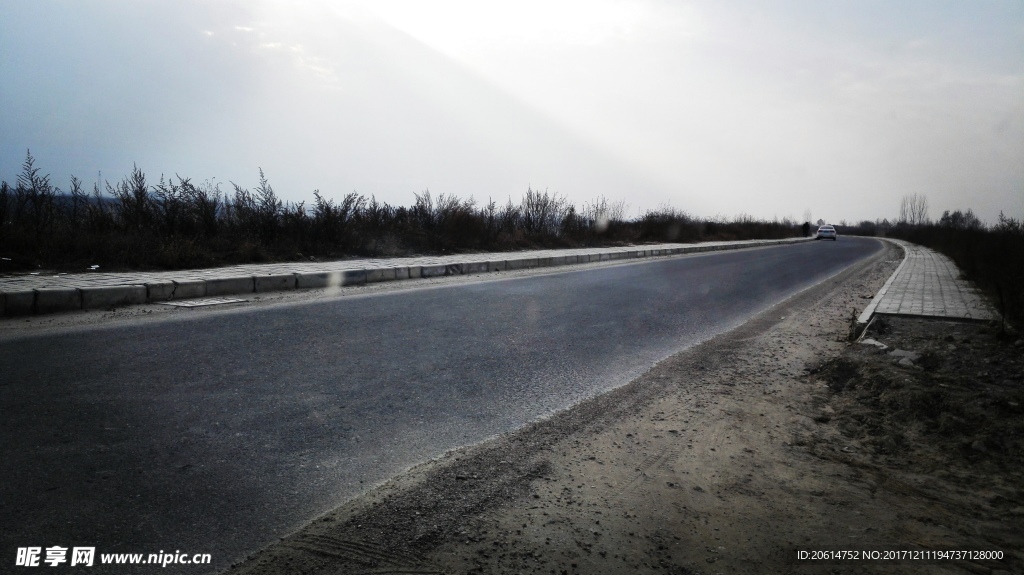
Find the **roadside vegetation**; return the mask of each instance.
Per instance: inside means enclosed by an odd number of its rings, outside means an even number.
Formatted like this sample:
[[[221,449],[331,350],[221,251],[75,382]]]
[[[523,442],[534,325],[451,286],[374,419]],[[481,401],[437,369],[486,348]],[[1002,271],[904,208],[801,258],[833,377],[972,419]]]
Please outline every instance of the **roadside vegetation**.
[[[981,221],[971,210],[944,211],[938,222],[927,218],[927,197],[915,195],[904,198],[899,219],[894,224],[886,220],[861,222],[855,225],[839,225],[840,233],[848,235],[883,236],[903,239],[935,250],[949,257],[968,279],[989,295],[1003,317],[1016,325],[1024,325],[1024,260],[1024,224],[1022,220],[1000,214],[997,221],[990,225]]]
[[[37,166],[30,152],[15,183],[0,182],[0,258],[0,271],[29,271],[41,268],[80,272],[96,264],[103,270],[196,268],[241,263],[353,257],[511,250],[548,247],[576,247],[643,243],[784,238],[801,234],[798,223],[788,220],[762,221],[747,217],[703,219],[667,206],[629,219],[625,203],[601,197],[578,208],[560,194],[528,188],[519,200],[479,202],[446,194],[417,193],[412,206],[396,206],[353,192],[335,198],[314,190],[311,203],[282,201],[260,169],[258,186],[251,190],[232,183],[230,190],[178,176],[153,181],[137,166],[125,179],[87,190],[80,179],[72,177],[68,189],[58,188]]]

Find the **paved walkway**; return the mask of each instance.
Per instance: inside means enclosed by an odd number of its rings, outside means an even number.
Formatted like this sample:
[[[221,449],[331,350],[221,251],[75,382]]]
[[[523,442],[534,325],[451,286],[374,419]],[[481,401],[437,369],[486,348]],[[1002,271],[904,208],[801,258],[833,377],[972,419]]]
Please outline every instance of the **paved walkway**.
[[[868,321],[872,314],[880,314],[988,321],[998,319],[998,315],[977,289],[961,277],[960,271],[949,258],[928,248],[900,240],[891,240],[900,244],[906,251],[906,257],[860,318],[861,323]]]

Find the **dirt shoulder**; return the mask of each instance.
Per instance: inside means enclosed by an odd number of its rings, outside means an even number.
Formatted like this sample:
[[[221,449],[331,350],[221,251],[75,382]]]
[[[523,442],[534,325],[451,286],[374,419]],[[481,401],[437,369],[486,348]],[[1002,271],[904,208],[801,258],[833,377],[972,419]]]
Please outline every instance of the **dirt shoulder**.
[[[897,366],[876,347],[846,343],[851,313],[860,311],[900,261],[899,250],[890,246],[882,257],[866,262],[783,303],[736,330],[673,356],[630,384],[515,432],[423,465],[334,511],[228,571],[232,574],[297,573],[726,573],[995,572],[1021,569],[1021,483],[1012,439],[982,440],[951,480],[929,474],[930,464],[905,464],[918,456],[913,435],[876,437],[848,423],[872,421],[858,406],[872,399],[853,392],[866,386],[836,384],[835,375],[849,370],[836,360],[880,362],[881,368],[925,373],[922,364]],[[1002,550],[1003,561],[879,562],[797,562],[797,552],[830,549],[922,549]],[[999,360],[1009,374],[1021,354],[1017,353]],[[972,353],[985,354],[984,337],[974,336]],[[1003,463],[978,467],[977,458],[1003,457]],[[980,478],[990,491],[974,494],[971,480]],[[1015,399],[999,396],[1011,411]],[[856,378],[872,372],[858,366]]]

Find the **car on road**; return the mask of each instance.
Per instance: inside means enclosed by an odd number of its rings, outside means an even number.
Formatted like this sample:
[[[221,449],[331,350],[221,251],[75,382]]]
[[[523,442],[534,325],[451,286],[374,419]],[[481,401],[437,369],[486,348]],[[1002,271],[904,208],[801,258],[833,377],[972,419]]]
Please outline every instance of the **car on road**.
[[[837,233],[835,229],[832,225],[823,225],[818,228],[815,239],[831,239],[835,242],[837,239]]]

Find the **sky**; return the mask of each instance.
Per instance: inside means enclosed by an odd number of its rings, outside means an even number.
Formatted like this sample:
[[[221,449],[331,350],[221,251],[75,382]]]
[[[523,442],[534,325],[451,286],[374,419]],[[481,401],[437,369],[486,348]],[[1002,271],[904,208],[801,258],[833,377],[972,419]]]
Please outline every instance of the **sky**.
[[[990,224],[999,216],[1024,217],[1024,1],[811,1],[525,0],[363,0],[0,0],[0,178],[13,183],[29,149],[43,172],[64,189],[73,174],[85,182],[118,181],[138,165],[152,181],[175,174],[223,186],[256,187],[261,167],[281,198],[310,203],[314,189],[335,199],[352,190],[397,205],[410,205],[418,192],[517,202],[528,187],[562,194],[579,206],[600,197],[627,202],[631,217],[665,205],[699,216],[848,220],[895,218],[903,195],[926,194],[935,220],[944,210],[971,209]]]

